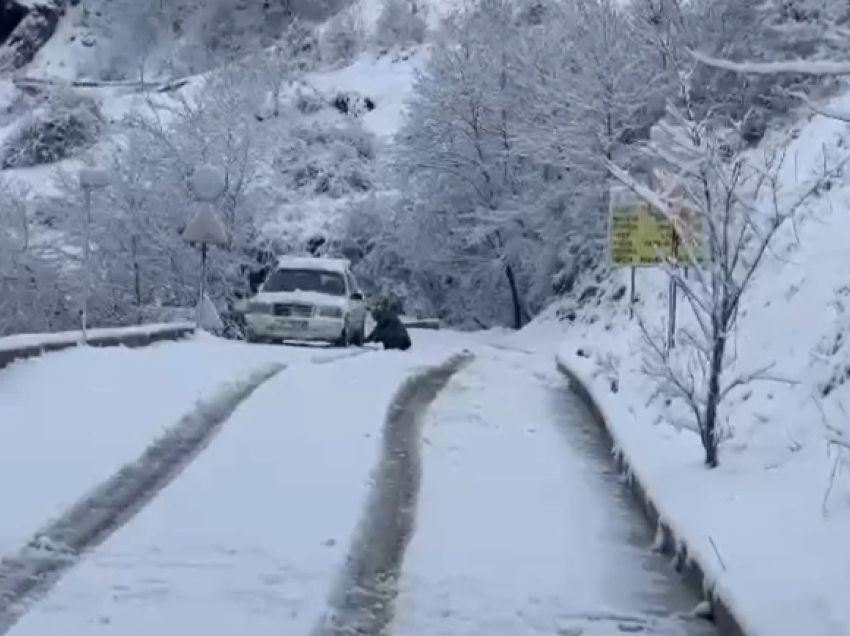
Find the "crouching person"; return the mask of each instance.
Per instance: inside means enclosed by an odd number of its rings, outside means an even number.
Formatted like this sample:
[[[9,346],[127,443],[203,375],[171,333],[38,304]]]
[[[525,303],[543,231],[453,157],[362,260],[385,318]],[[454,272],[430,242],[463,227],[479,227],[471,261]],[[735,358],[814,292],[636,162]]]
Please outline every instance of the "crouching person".
[[[385,350],[395,349],[405,351],[411,347],[411,340],[408,331],[401,321],[397,310],[392,303],[382,299],[376,306],[372,313],[376,326],[366,339],[366,342],[382,343]]]

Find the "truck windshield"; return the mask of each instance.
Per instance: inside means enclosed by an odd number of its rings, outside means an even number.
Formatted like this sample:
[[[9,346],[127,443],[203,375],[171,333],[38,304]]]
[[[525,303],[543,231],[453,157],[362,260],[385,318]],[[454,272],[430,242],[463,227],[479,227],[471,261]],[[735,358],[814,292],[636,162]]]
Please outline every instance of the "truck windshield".
[[[344,278],[340,273],[309,269],[285,269],[281,268],[273,272],[263,286],[263,292],[287,292],[302,291],[315,292],[337,296],[344,296],[346,292]]]

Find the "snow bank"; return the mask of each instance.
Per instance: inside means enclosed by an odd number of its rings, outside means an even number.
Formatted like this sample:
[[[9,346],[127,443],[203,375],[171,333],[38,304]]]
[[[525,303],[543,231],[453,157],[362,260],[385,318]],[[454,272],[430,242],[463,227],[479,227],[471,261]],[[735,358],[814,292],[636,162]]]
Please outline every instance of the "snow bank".
[[[775,363],[770,374],[788,382],[754,383],[731,395],[726,405],[732,436],[721,445],[721,466],[712,472],[702,466],[702,451],[697,434],[672,426],[689,417],[683,406],[658,397],[655,383],[642,374],[643,337],[622,304],[615,310],[599,309],[593,319],[570,325],[558,358],[581,378],[600,405],[616,443],[657,508],[663,522],[687,544],[689,557],[698,562],[750,636],[834,636],[850,634],[850,605],[846,602],[850,581],[850,480],[826,445],[825,416],[833,425],[844,425],[843,405],[850,399],[847,318],[842,300],[847,297],[848,251],[845,210],[850,196],[850,182],[845,178],[824,191],[797,225],[780,235],[741,308],[739,325],[730,346],[739,359],[736,373]],[[829,163],[846,154],[847,126],[817,115],[804,125],[789,151],[785,182],[822,170],[825,152]],[[640,310],[651,325],[660,326],[666,319],[665,283],[659,273],[641,270],[637,277],[637,290],[642,299]],[[544,347],[541,336],[552,339],[555,329],[541,322],[521,337]],[[850,111],[850,94],[830,105],[834,110]]]
[[[427,54],[424,50],[414,50],[397,59],[390,55],[379,56],[369,53],[361,56],[351,64],[337,70],[314,73],[308,76],[307,81],[323,93],[332,94],[331,91],[354,92],[369,98],[375,103],[375,110],[362,114],[363,125],[369,131],[380,137],[387,139],[393,136],[401,127],[406,110],[405,104],[412,93],[413,81],[416,71],[422,68]]]
[[[94,329],[88,330],[88,341],[93,345],[99,345],[100,341],[118,339],[123,337],[146,336],[154,336],[159,335],[168,338],[175,338],[189,335],[195,328],[194,323],[159,323],[125,327]],[[0,352],[22,349],[42,347],[56,349],[73,346],[80,342],[81,336],[81,331],[68,331],[43,334],[19,334],[10,336],[0,337]]]

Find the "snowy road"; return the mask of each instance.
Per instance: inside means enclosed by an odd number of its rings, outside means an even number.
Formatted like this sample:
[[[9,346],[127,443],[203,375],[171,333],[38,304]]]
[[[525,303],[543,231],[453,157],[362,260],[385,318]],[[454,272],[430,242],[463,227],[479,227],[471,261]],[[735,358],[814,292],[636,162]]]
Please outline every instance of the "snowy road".
[[[187,413],[197,400],[213,394],[221,384],[267,363],[301,364],[349,353],[315,348],[248,347],[210,337],[187,342],[165,343],[141,349],[107,348],[72,349],[16,363],[0,372],[0,515],[0,554],[8,553],[30,539],[34,532],[128,462],[136,459],[148,444]]]
[[[230,634],[250,627],[252,635],[307,634],[322,617],[333,582],[343,567],[370,490],[370,476],[379,459],[382,428],[392,396],[406,375],[447,359],[456,348],[435,346],[422,353],[377,352],[324,364],[292,365],[260,388],[235,413],[209,448],[131,522],[112,536],[65,577],[10,630],[16,636],[72,633],[78,636],[108,632],[125,636],[173,631],[176,624],[187,633]]]
[[[485,345],[487,338],[417,331],[412,352],[378,352],[316,364],[341,352],[216,344],[227,349],[234,372],[262,362],[288,362],[291,366],[262,386],[236,410],[212,444],[143,510],[72,569],[11,629],[12,636],[42,636],[65,631],[80,636],[109,633],[131,636],[178,629],[216,636],[249,629],[253,636],[288,634],[307,636],[340,631],[316,631],[329,612],[359,596],[349,594],[354,582],[401,574],[386,600],[396,603],[375,624],[394,618],[391,629],[395,636],[561,635],[604,636],[629,632],[669,636],[711,634],[700,621],[682,618],[698,601],[682,591],[665,562],[647,552],[651,541],[581,419],[585,416],[569,397],[551,359]],[[412,397],[418,412],[389,407],[404,379],[441,364],[466,346],[477,354],[472,364]]]
[[[698,602],[681,588],[664,559],[649,552],[652,540],[628,502],[627,496],[593,437],[592,428],[581,425],[586,414],[578,407],[547,359],[505,351],[484,351],[473,364],[455,376],[430,410],[423,434],[425,467],[419,505],[417,529],[407,553],[396,612],[395,636],[583,635],[594,636],[634,633],[674,636],[713,633],[702,620],[684,617]]]

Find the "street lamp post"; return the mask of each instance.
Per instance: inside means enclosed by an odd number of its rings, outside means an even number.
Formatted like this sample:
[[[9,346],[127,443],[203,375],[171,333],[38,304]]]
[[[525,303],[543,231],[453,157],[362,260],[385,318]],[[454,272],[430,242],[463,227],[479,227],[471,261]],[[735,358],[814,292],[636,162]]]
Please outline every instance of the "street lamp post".
[[[90,289],[90,268],[92,209],[92,191],[96,189],[103,189],[108,185],[109,175],[105,171],[95,168],[82,168],[78,174],[79,184],[84,196],[85,232],[83,251],[83,282],[81,316],[81,344],[87,344],[88,315],[88,309]]]
[[[228,241],[226,229],[215,213],[213,206],[214,202],[223,194],[226,188],[226,182],[221,172],[212,166],[202,165],[196,168],[190,179],[190,187],[195,197],[202,205],[186,227],[182,235],[183,240],[191,244],[199,244],[201,251],[201,268],[199,286],[199,294],[196,315],[196,327],[200,330],[203,326],[203,310],[206,292],[207,264],[208,249],[209,245],[226,245]]]

